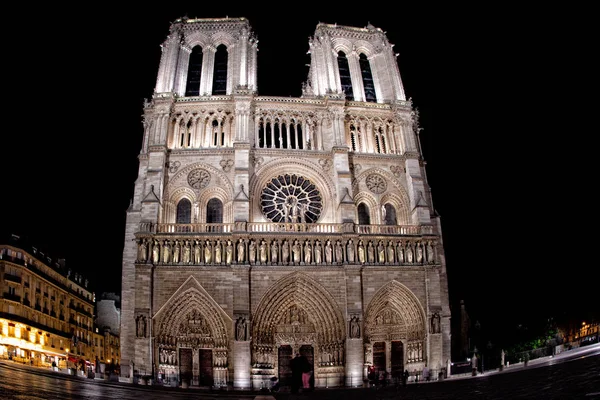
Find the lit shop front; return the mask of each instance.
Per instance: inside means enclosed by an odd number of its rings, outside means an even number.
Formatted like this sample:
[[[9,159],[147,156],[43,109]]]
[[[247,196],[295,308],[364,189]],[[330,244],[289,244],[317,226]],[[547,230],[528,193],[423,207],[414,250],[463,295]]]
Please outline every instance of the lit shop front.
[[[67,368],[67,361],[68,349],[63,347],[62,343],[68,343],[68,339],[34,328],[22,323],[0,318],[0,359],[7,359],[34,366],[47,367]]]

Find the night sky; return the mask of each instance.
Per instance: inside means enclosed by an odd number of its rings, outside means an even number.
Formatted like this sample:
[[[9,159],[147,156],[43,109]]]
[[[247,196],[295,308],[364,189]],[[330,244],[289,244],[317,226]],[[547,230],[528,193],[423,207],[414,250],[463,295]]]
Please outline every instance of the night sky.
[[[90,278],[95,292],[119,292],[126,211],[132,196],[142,138],[143,101],[153,95],[162,44],[167,35],[170,23],[179,17],[247,17],[258,40],[258,95],[299,97],[308,71],[308,42],[319,22],[362,27],[371,24],[385,31],[396,52],[406,94],[421,115],[421,140],[434,206],[441,217],[452,305],[463,299],[471,316],[490,329],[506,330],[541,316],[599,317],[597,288],[598,262],[593,259],[595,244],[589,234],[595,203],[588,193],[594,184],[581,177],[590,162],[577,138],[591,134],[580,126],[587,107],[577,91],[583,79],[568,58],[576,53],[560,31],[539,11],[463,8],[454,4],[437,7],[397,5],[395,10],[340,12],[293,11],[291,6],[274,10],[254,2],[251,8],[187,7],[123,12],[104,4],[91,13],[55,8],[17,14],[4,27],[4,128],[1,134],[2,193],[0,197],[2,234],[19,234]]]

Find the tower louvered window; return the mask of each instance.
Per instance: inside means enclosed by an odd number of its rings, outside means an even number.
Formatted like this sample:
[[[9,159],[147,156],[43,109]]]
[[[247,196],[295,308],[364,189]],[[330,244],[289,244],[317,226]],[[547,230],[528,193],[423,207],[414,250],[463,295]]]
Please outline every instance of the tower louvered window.
[[[369,61],[365,55],[361,54],[359,58],[359,62],[360,66],[363,83],[365,94],[365,98],[367,102],[376,102],[376,96],[372,74]]]
[[[345,95],[345,100],[354,100],[351,78],[350,73],[349,64],[346,56],[344,52],[340,51],[338,54],[338,65],[341,84],[341,87]]]
[[[213,95],[225,95],[227,87],[227,70],[228,58],[227,49],[225,45],[219,45],[215,54],[215,59],[213,81]]]
[[[192,50],[189,61],[187,79],[185,96],[199,96],[203,55],[201,46],[195,46]]]

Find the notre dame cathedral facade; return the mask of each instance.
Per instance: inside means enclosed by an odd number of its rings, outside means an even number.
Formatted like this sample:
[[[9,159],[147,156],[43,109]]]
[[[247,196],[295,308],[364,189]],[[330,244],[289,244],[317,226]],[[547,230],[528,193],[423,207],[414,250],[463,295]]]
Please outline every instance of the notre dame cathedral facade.
[[[290,376],[290,358],[297,353],[305,354],[312,365],[315,387],[362,385],[370,368],[396,376],[403,370],[443,369],[450,357],[450,314],[445,259],[439,218],[434,211],[418,136],[418,114],[405,95],[395,53],[383,30],[370,25],[364,28],[319,23],[309,41],[310,67],[300,98],[257,96],[257,42],[249,21],[245,18],[185,19],[174,20],[163,44],[154,94],[144,105],[143,135],[134,197],[127,213],[122,272],[121,376],[153,375],[155,381],[181,385],[258,389],[269,386],[273,376],[285,384]]]

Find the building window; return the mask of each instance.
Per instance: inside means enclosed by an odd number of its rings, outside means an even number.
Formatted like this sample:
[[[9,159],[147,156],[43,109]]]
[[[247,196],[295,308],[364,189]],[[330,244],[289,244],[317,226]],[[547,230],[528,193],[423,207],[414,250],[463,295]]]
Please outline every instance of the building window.
[[[207,215],[206,220],[207,223],[223,223],[223,205],[220,199],[214,198],[209,200],[207,204],[206,215]]]
[[[227,87],[227,73],[228,55],[226,46],[222,44],[218,46],[215,55],[215,59],[213,81],[213,88],[212,95],[225,95]]]
[[[341,86],[342,90],[345,95],[345,99],[350,101],[354,99],[350,71],[349,65],[346,54],[340,50],[337,57]]]
[[[384,205],[384,224],[387,225],[395,225],[397,224],[396,211],[394,206],[388,203]]]
[[[316,186],[308,179],[301,176],[285,174],[271,179],[262,190],[261,197],[261,206],[263,214],[270,220],[274,222],[309,223],[315,223],[320,216],[323,208],[322,196]]]
[[[358,206],[358,213],[359,225],[370,225],[370,220],[369,209],[367,205],[361,202]]]
[[[187,199],[182,199],[177,205],[176,223],[181,224],[187,224],[191,223],[191,202]]]
[[[203,57],[202,48],[199,46],[195,46],[192,50],[189,61],[187,79],[185,96],[199,96]]]
[[[363,83],[365,94],[365,100],[368,102],[376,102],[376,95],[369,61],[365,55],[361,54],[359,58],[359,62],[360,66]]]

